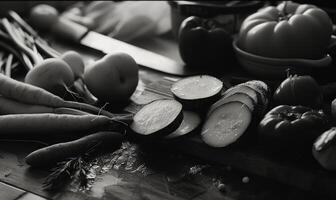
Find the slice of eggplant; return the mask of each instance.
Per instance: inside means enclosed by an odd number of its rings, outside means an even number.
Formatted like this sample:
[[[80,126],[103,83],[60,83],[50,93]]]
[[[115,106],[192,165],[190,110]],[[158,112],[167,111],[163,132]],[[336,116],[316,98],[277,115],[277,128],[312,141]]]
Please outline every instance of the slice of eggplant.
[[[212,147],[225,147],[234,143],[242,137],[250,125],[252,121],[252,113],[248,107],[244,103],[238,102],[229,102],[218,107],[208,116],[202,128],[201,136],[203,141],[207,144]]]
[[[167,99],[159,99],[161,100],[156,100],[146,105],[137,112],[134,117],[132,123],[130,127],[135,133],[141,136],[164,136],[176,130],[181,124],[183,119],[182,104],[175,100]]]
[[[228,97],[236,93],[244,93],[251,97],[252,98],[255,103],[256,101],[258,105],[261,101],[261,99],[260,94],[253,89],[247,86],[243,85],[237,85],[229,89],[224,93],[223,98]]]
[[[199,115],[194,112],[188,111],[183,111],[183,120],[180,126],[173,132],[165,137],[165,139],[172,139],[179,138],[183,136],[189,135],[191,133],[199,127],[201,123],[201,119]]]
[[[249,81],[242,84],[245,85],[253,89],[260,94],[261,100],[261,104],[267,107],[269,103],[269,99],[270,93],[269,89],[266,83],[263,82],[258,80],[252,80],[254,81]]]
[[[210,114],[218,107],[229,102],[235,102],[235,101],[243,103],[249,108],[251,112],[254,112],[257,102],[248,95],[245,93],[240,92],[236,92],[231,95],[224,98],[222,98],[213,104],[210,108],[208,112],[208,116]]]
[[[172,85],[171,90],[176,100],[183,104],[184,108],[189,109],[198,109],[196,110],[207,108],[216,101],[220,98],[220,95],[223,88],[223,82],[215,77],[207,75],[200,75],[196,76],[191,76],[180,80],[176,82]]]

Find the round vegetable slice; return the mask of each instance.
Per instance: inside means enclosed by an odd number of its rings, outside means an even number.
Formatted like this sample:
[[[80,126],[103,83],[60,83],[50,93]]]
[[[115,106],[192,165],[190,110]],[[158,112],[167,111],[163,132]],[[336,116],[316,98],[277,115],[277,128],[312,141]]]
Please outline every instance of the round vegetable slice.
[[[201,119],[199,115],[193,112],[189,111],[183,111],[183,120],[180,126],[173,132],[165,137],[167,139],[173,139],[175,138],[184,136],[194,131],[201,123]]]
[[[245,93],[239,92],[238,92],[226,97],[219,100],[211,106],[208,112],[208,114],[210,114],[218,107],[229,102],[233,102],[237,101],[245,104],[250,110],[252,112],[254,111],[256,104],[256,103],[250,96]]]
[[[187,108],[196,108],[198,109],[206,105],[210,105],[214,102],[219,99],[221,91],[223,88],[223,82],[217,78],[207,75],[200,75],[198,76],[193,76],[181,79],[172,85],[171,90],[175,98],[183,104]]]
[[[161,99],[152,102],[146,105],[137,112],[134,117],[131,125],[131,129],[136,133],[143,136],[166,135],[176,130],[180,125],[183,119],[182,104],[174,100],[166,99]]]
[[[211,113],[208,117],[202,129],[201,135],[204,142],[210,146],[215,147],[225,147],[231,144],[236,142],[245,132],[248,128],[252,121],[252,113],[249,109],[244,103],[238,102],[229,102],[231,103],[224,104],[220,106]]]
[[[255,103],[256,101],[258,105],[259,103],[260,105],[261,99],[260,94],[258,93],[253,89],[247,86],[243,85],[239,84],[241,85],[237,85],[229,89],[224,93],[223,98],[228,97],[236,93],[244,93],[251,97]]]
[[[260,94],[261,98],[262,104],[266,106],[268,105],[269,101],[270,92],[268,87],[267,84],[261,81],[257,80],[251,80],[253,81],[249,81],[242,84],[245,85],[253,89]]]

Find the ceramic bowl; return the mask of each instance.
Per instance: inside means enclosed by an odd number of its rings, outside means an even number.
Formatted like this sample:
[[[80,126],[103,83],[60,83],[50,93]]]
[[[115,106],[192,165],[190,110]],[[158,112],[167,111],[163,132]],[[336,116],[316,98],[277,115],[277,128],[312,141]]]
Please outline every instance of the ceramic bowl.
[[[253,54],[245,51],[239,48],[237,44],[237,38],[233,42],[233,46],[237,59],[239,63],[246,71],[252,75],[263,78],[276,78],[285,77],[287,73],[287,68],[296,73],[303,74],[308,74],[312,71],[318,70],[327,67],[331,64],[332,60],[331,56],[327,54],[323,58],[315,60],[313,59],[279,58],[275,58],[265,57]]]

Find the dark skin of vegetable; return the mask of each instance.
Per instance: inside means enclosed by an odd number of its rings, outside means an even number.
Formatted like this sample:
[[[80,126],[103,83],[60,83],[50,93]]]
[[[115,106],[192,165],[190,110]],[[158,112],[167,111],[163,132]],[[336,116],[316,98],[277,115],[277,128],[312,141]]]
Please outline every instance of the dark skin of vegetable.
[[[233,57],[232,39],[231,35],[215,21],[194,16],[191,16],[183,21],[180,28],[179,33],[179,48],[180,54],[183,60],[188,66],[193,67],[203,68],[208,70],[219,71],[228,70],[228,64],[234,56]]]
[[[282,82],[275,92],[274,95],[274,100],[276,105],[299,105],[306,106],[314,108],[319,108],[322,106],[323,98],[323,94],[321,89],[317,82],[310,76],[306,75],[305,76],[301,76],[293,75],[295,76],[290,76]]]
[[[260,123],[258,128],[260,139],[262,145],[271,146],[275,151],[307,150],[307,152],[310,152],[311,146],[316,138],[325,130],[329,128],[329,123],[326,116],[323,112],[311,109],[307,107],[301,106],[295,106],[281,105],[274,108],[266,114]]]

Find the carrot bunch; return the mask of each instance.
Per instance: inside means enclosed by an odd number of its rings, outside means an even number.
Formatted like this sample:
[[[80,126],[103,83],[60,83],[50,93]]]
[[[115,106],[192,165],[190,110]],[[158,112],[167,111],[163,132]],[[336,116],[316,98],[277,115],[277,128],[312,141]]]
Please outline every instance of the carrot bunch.
[[[17,13],[10,11],[7,18],[0,19],[0,49],[4,52],[3,55],[9,55],[5,63],[5,70],[1,72],[3,63],[0,53],[0,140],[16,139],[53,139],[62,139],[63,143],[54,144],[35,151],[28,155],[26,161],[30,166],[39,166],[47,164],[53,164],[71,157],[79,157],[93,148],[97,150],[105,149],[112,150],[120,146],[123,136],[120,132],[126,131],[126,124],[132,120],[132,115],[118,114],[113,114],[104,109],[93,106],[97,100],[87,90],[83,82],[84,63],[82,57],[76,52],[71,51],[61,54],[49,46]],[[23,82],[14,79],[11,71],[17,61],[17,66],[24,66],[25,77]],[[77,102],[63,99],[65,93],[78,94],[82,102]],[[75,92],[69,88],[74,87]]]
[[[2,136],[14,136],[23,135],[28,133],[38,135],[43,134],[71,132],[82,132],[103,130],[107,130],[117,122],[127,122],[130,118],[130,116],[113,114],[107,111],[88,104],[72,101],[66,101],[59,97],[41,88],[15,80],[0,73],[0,115],[0,131]]]

